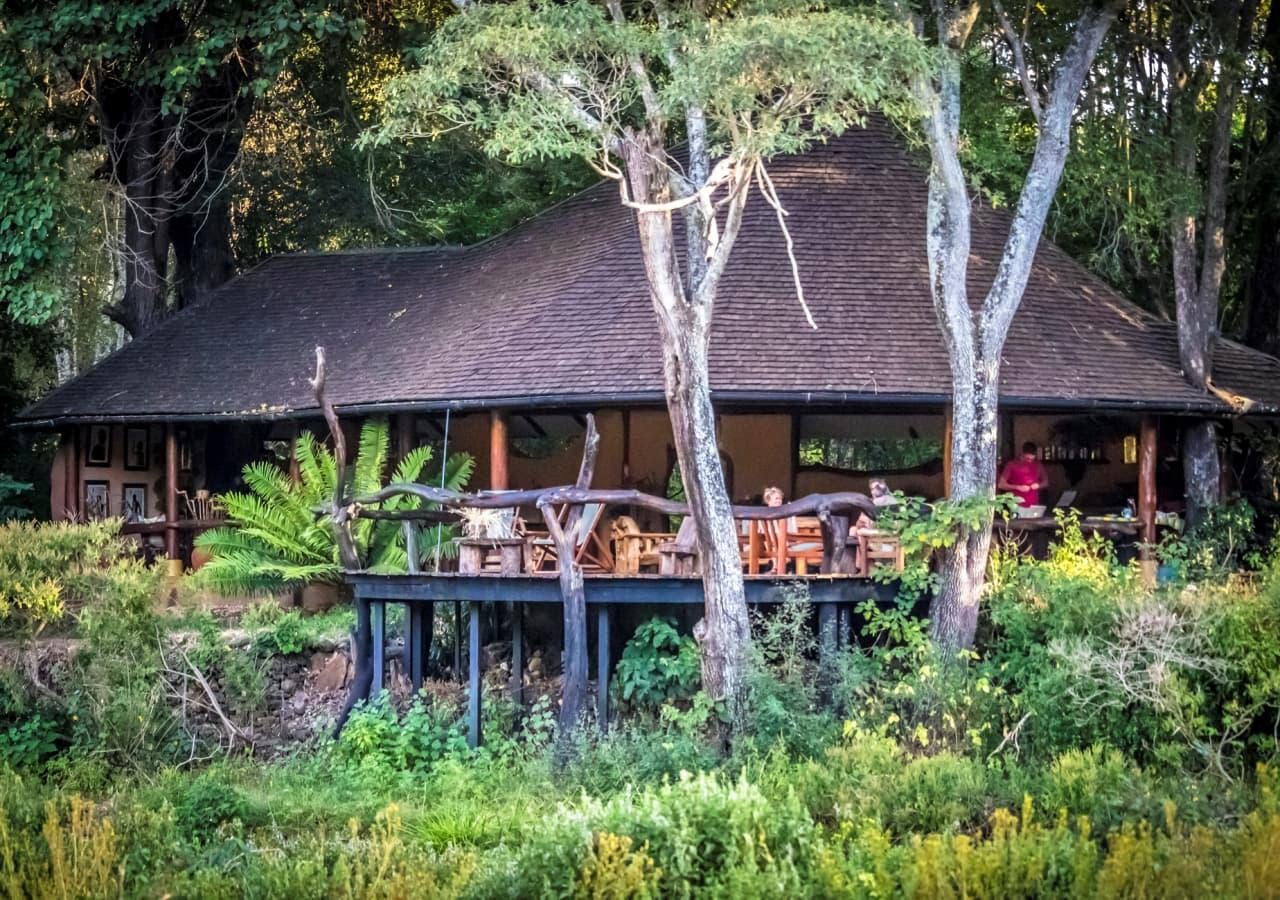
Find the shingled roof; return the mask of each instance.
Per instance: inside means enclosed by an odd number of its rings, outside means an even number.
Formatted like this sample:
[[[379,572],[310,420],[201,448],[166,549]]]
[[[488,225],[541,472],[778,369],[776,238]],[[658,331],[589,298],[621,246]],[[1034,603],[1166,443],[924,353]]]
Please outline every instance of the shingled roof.
[[[286,255],[270,259],[128,345],[21,413],[28,425],[112,419],[256,418],[315,413],[307,380],[317,343],[326,346],[331,365],[329,391],[337,406],[355,410],[484,406],[583,406],[660,401],[662,385],[659,345],[634,226],[611,184],[600,183],[496,238],[470,247]],[[713,389],[721,403],[941,403],[950,393],[947,363],[930,298],[925,251],[926,174],[888,127],[879,125],[850,133],[804,155],[776,159],[770,170],[789,218],[807,299],[819,327],[811,330],[795,297],[785,246],[772,209],[760,201],[751,203],[715,311],[711,361]],[[1179,371],[1175,328],[1132,305],[1047,241],[1042,246],[1006,346],[1002,386],[1004,402],[1028,407],[1141,408],[1164,411],[1226,412],[1223,403],[1188,386]],[[1216,379],[1222,387],[1255,400],[1259,412],[1280,411],[1280,361],[1227,341],[1218,341]],[[976,302],[994,275],[1009,217],[975,200],[971,290]]]

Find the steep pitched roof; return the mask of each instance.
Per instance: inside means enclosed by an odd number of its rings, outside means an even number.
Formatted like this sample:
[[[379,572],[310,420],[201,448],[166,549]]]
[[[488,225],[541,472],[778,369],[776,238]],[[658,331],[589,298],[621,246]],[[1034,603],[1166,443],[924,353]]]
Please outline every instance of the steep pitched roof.
[[[20,419],[44,423],[109,418],[270,417],[315,409],[307,383],[314,345],[325,345],[331,362],[330,393],[338,407],[581,404],[661,399],[662,381],[659,345],[634,226],[611,184],[600,183],[493,240],[467,247],[278,256],[236,279],[29,408]],[[795,296],[785,243],[770,206],[751,202],[716,306],[711,354],[712,386],[722,400],[794,402],[936,402],[950,394],[948,367],[930,298],[925,251],[925,174],[888,127],[876,124],[798,156],[776,159],[770,170],[788,215],[807,299],[819,327],[810,329]],[[1223,403],[1187,386],[1179,370],[1175,327],[1136,308],[1053,245],[1044,242],[1006,346],[1001,393],[1007,402],[1028,405],[1226,411]],[[1217,382],[1254,400],[1261,411],[1280,411],[1280,361],[1230,342],[1217,342]],[[1008,215],[975,201],[970,281],[975,303],[990,284],[1008,226]]]

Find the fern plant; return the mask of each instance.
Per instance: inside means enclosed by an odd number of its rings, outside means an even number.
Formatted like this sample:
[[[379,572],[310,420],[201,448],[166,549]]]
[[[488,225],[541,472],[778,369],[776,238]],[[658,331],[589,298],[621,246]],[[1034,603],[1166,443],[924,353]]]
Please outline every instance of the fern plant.
[[[229,524],[200,534],[194,545],[212,556],[199,573],[209,586],[218,592],[236,594],[278,590],[311,583],[341,584],[341,571],[336,543],[327,520],[315,514],[314,508],[331,501],[338,472],[334,453],[309,434],[302,435],[295,445],[300,479],[296,483],[273,461],[257,461],[244,466],[243,478],[250,491],[227,493],[222,498]],[[402,527],[393,522],[358,519],[352,524],[352,535],[366,570],[391,574],[408,570]],[[368,495],[382,487],[390,443],[386,419],[372,419],[362,427],[349,490],[352,496]],[[412,450],[393,471],[391,482],[418,482],[433,455],[432,447],[424,446]],[[467,453],[450,454],[443,470],[444,487],[462,491],[474,470],[474,459]],[[444,525],[426,529],[418,544],[421,553],[452,552],[452,530]],[[422,500],[412,497],[396,497],[383,504],[385,509],[404,510],[420,507]],[[440,484],[429,472],[429,481]]]

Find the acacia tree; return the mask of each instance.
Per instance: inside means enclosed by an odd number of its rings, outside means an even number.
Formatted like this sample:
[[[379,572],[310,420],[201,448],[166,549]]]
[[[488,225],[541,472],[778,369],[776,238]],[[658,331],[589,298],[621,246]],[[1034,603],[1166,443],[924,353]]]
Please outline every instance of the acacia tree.
[[[699,632],[704,687],[713,698],[727,700],[734,714],[740,710],[750,634],[737,539],[717,446],[707,359],[715,302],[753,185],[783,215],[765,165],[772,154],[803,150],[811,141],[845,130],[871,107],[902,115],[910,108],[910,76],[925,69],[928,53],[904,25],[872,15],[810,3],[767,0],[713,12],[709,3],[656,0],[624,5],[621,0],[520,0],[467,5],[446,24],[423,56],[423,67],[393,86],[383,125],[373,140],[436,135],[461,126],[486,134],[488,151],[517,163],[532,159],[578,157],[618,186],[622,202],[634,215],[661,341],[666,397],[680,470],[701,550],[706,614]],[[682,152],[669,149],[678,137],[686,142]]]
[[[998,447],[998,402],[1001,359],[1006,337],[1025,290],[1037,248],[1067,157],[1076,102],[1097,51],[1122,4],[1122,0],[1088,0],[1072,27],[1070,41],[1053,66],[1047,96],[1041,99],[1033,74],[1020,65],[1020,81],[1030,100],[1038,129],[1033,157],[1015,206],[1013,219],[993,282],[975,310],[970,300],[967,272],[971,246],[970,199],[960,151],[961,62],[981,11],[980,2],[931,1],[941,63],[932,78],[919,81],[918,90],[926,112],[924,129],[932,161],[928,182],[927,245],[932,296],[948,355],[952,379],[951,497],[964,502],[994,497]],[[973,645],[991,543],[992,513],[988,510],[976,525],[964,525],[958,539],[943,557],[940,584],[930,609],[932,637],[946,653]],[[1017,31],[1006,29],[1006,38],[1019,50],[1014,57],[1024,60]]]

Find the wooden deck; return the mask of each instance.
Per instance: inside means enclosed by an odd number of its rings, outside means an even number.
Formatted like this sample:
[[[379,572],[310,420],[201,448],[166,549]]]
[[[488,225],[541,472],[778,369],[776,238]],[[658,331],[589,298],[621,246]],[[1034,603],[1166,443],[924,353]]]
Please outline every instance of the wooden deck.
[[[405,668],[415,690],[423,683],[429,638],[425,612],[429,604],[450,603],[453,607],[458,638],[454,648],[455,670],[461,671],[462,654],[461,641],[463,604],[467,612],[468,740],[473,747],[481,743],[481,625],[486,604],[502,603],[509,608],[512,625],[512,681],[517,704],[521,700],[519,687],[523,670],[523,611],[526,604],[561,604],[559,579],[555,573],[514,575],[441,573],[385,575],[349,572],[346,577],[357,598],[369,601],[373,633],[373,696],[385,687],[386,603],[403,603],[406,609]],[[586,574],[584,578],[584,601],[596,612],[598,627],[596,674],[598,722],[607,724],[609,711],[609,679],[613,662],[609,638],[611,612],[615,607],[641,605],[700,606],[703,602],[701,578],[696,576]],[[895,588],[861,576],[837,575],[744,576],[747,601],[752,606],[776,604],[804,589],[817,610],[820,632],[833,637],[838,645],[848,638],[854,606],[870,598],[883,605],[894,602]]]

